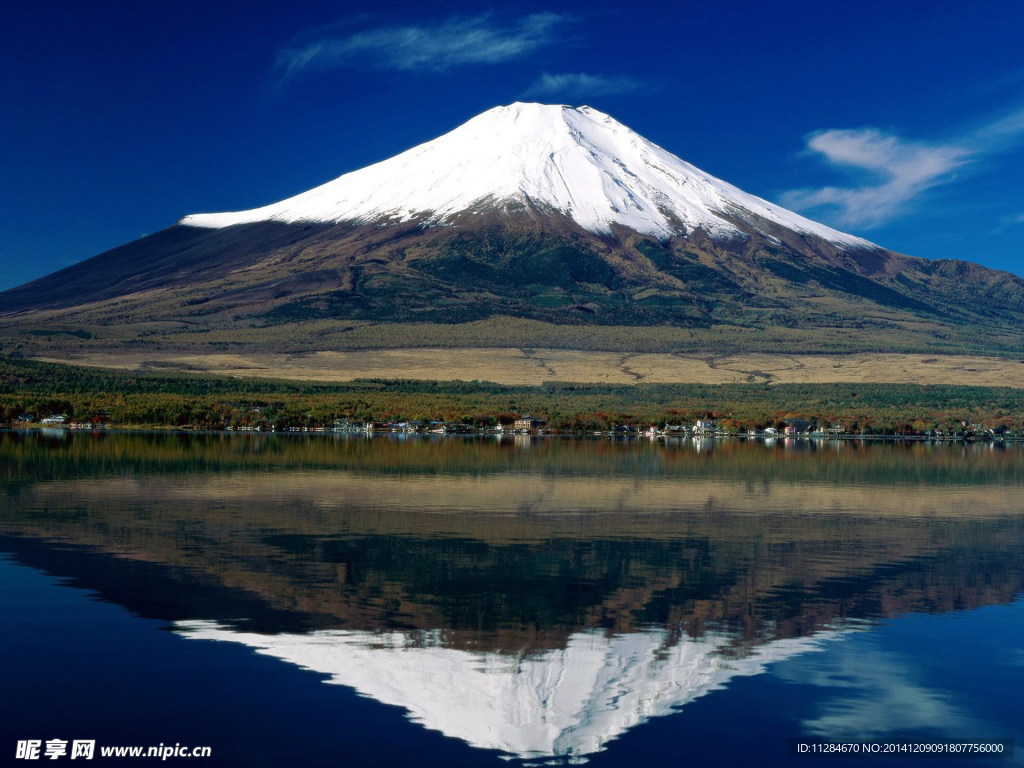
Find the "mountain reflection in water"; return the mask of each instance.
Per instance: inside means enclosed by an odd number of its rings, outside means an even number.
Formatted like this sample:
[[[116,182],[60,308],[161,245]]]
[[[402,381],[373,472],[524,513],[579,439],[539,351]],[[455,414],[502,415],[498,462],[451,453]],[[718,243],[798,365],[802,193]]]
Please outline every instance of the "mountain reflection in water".
[[[770,663],[822,648],[875,620],[913,612],[951,612],[1011,601],[1024,585],[1024,516],[1020,515],[1024,452],[1019,446],[717,442],[710,445],[637,442],[337,439],[276,436],[69,435],[57,442],[40,435],[1,433],[0,443],[0,547],[27,565],[58,574],[144,616],[168,621],[186,638],[231,641],[328,676],[328,680],[405,709],[413,720],[472,744],[525,758],[584,758],[640,722],[672,711]]]
[[[176,623],[176,630],[193,639],[239,642],[265,654],[329,676],[325,682],[349,686],[365,696],[406,709],[414,721],[482,749],[496,750],[524,759],[569,758],[579,762],[628,730],[652,717],[665,715],[707,693],[724,687],[734,677],[763,673],[765,665],[811,651],[839,633],[823,633],[815,637],[775,640],[755,646],[739,657],[727,652],[733,640],[726,634],[710,633],[701,638],[671,638],[665,630],[609,635],[592,631],[571,634],[563,648],[525,655],[491,652],[474,652],[446,647],[441,633],[374,633],[331,630],[302,634],[261,634],[237,632],[203,621]]]

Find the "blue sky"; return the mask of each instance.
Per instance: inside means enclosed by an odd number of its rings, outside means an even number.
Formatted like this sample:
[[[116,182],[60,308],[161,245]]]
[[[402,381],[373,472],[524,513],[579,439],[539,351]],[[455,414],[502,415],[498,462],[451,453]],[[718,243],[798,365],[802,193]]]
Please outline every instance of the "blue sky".
[[[7,4],[0,28],[0,289],[12,287],[167,226],[188,213],[243,209],[274,202],[438,136],[490,107],[519,100],[593,105],[700,168],[753,193],[894,250],[928,258],[961,258],[1024,275],[1024,1],[860,0],[856,3],[743,0],[612,3],[527,2],[489,6],[466,2],[381,2],[361,4],[312,0],[223,2],[109,1]]]

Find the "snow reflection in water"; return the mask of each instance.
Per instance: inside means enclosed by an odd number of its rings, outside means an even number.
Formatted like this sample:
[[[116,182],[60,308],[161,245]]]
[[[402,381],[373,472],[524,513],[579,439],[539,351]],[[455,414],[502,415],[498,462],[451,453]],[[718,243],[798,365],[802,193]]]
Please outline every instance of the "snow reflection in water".
[[[830,630],[805,638],[772,640],[737,652],[733,637],[725,633],[709,633],[700,638],[683,637],[673,643],[666,629],[610,636],[595,631],[571,634],[566,647],[523,656],[493,652],[477,652],[444,647],[441,632],[371,632],[332,630],[301,634],[262,634],[239,632],[208,621],[179,621],[174,629],[187,638],[241,643],[262,653],[328,676],[328,683],[348,686],[380,702],[405,708],[413,721],[482,749],[494,749],[522,759],[554,758],[585,763],[587,755],[603,750],[608,742],[651,718],[665,715],[710,692],[724,687],[732,678],[761,674],[768,664],[822,649],[826,642],[846,636],[850,630]]]

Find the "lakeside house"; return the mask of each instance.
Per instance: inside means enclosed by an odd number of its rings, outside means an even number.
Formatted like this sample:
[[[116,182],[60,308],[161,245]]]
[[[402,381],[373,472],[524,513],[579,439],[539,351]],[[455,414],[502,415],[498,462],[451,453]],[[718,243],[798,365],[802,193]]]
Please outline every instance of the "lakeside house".
[[[789,419],[785,421],[784,434],[790,436],[804,434],[808,433],[811,429],[811,423],[809,420],[799,419]]]
[[[421,420],[410,420],[412,421],[390,422],[387,426],[389,432],[400,433],[414,433],[422,431],[425,427],[425,423]]]
[[[357,420],[339,419],[334,422],[333,431],[335,432],[354,433],[360,433],[365,431],[365,425],[363,421]]]
[[[514,431],[519,432],[527,432],[543,428],[546,424],[546,420],[535,418],[529,415],[522,415],[515,420],[513,426]]]
[[[712,419],[698,419],[695,424],[693,432],[696,435],[705,436],[714,434],[716,431],[716,422]]]

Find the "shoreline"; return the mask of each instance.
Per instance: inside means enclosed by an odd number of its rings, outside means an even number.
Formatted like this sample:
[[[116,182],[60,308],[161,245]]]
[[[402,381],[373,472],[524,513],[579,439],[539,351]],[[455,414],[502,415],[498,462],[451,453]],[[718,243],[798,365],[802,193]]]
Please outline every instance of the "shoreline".
[[[781,434],[738,432],[734,433],[724,432],[704,434],[669,434],[661,432],[638,432],[549,430],[527,431],[484,429],[446,432],[442,431],[366,430],[361,431],[327,428],[288,428],[284,429],[228,428],[219,429],[169,425],[113,425],[95,426],[30,424],[22,426],[0,423],[0,433],[40,433],[52,436],[59,434],[100,434],[155,433],[201,435],[262,435],[343,437],[349,439],[386,437],[404,439],[470,438],[612,440],[621,442],[662,441],[672,444],[685,442],[729,440],[772,442],[806,442],[861,441],[955,443],[1024,443],[1024,434],[990,435],[937,435],[870,433],[840,433],[836,434],[814,433]]]

